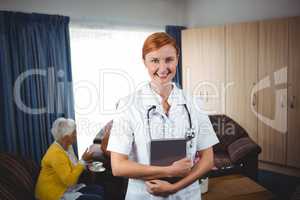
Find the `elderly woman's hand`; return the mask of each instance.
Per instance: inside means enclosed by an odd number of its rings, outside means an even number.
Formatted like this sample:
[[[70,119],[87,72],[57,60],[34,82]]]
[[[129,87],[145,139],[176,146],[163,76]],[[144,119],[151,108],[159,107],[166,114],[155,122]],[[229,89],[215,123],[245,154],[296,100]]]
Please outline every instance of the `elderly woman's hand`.
[[[87,161],[92,161],[93,156],[93,152],[90,152],[88,149],[88,147],[83,154],[82,157],[83,160],[89,162]]]

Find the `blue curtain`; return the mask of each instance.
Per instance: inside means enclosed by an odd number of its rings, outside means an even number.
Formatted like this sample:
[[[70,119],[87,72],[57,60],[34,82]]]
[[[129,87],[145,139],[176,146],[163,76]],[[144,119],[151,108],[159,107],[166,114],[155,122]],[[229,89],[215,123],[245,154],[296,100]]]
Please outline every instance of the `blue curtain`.
[[[53,122],[56,118],[61,116],[74,118],[74,107],[71,70],[69,32],[69,18],[62,16],[38,14],[29,14],[14,12],[0,11],[0,121],[0,151],[11,152],[27,156],[39,161],[53,140],[50,130]]]
[[[182,61],[181,44],[181,31],[185,29],[186,29],[186,27],[180,26],[173,26],[167,25],[165,29],[166,33],[167,33],[175,39],[178,47],[179,47],[180,51],[179,60],[177,68],[177,72],[175,77],[173,78],[173,82],[180,88],[182,88]]]

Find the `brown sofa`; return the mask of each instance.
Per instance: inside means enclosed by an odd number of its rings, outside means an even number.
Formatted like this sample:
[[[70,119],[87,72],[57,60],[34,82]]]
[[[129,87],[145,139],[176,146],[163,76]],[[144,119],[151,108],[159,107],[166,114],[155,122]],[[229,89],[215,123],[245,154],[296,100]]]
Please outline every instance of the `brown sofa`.
[[[219,139],[220,143],[219,143],[213,147],[214,153],[214,161],[215,165],[214,169],[209,172],[209,176],[220,176],[235,173],[241,173],[255,180],[257,179],[258,163],[258,155],[261,151],[261,148],[251,139],[243,128],[232,119],[224,115],[211,115],[209,117],[215,131]],[[106,175],[102,175],[106,177],[106,184],[117,183],[111,191],[106,191],[109,197],[114,194],[116,198],[113,199],[124,199],[126,193],[127,183],[127,178],[115,177],[111,174],[110,157],[110,153],[106,151],[106,148],[110,132],[112,125],[112,121],[110,121],[100,131],[94,140],[94,144],[101,144],[102,155],[95,159],[102,161],[107,169]],[[115,192],[119,190],[119,194]]]
[[[235,173],[241,173],[253,179],[253,180],[257,180],[258,164],[258,156],[262,149],[251,139],[246,131],[236,122],[229,117],[225,115],[211,115],[209,117],[215,131],[219,139],[220,143],[216,144],[213,148],[214,152],[214,157],[215,167],[210,173],[211,176],[218,176]]]
[[[39,166],[35,162],[30,159],[27,159],[23,157],[19,156],[13,154],[0,152],[0,200],[34,200],[34,191],[35,185],[39,172]]]
[[[225,115],[210,115],[209,118],[217,135],[220,142],[213,146],[214,154],[214,160],[215,166],[210,173],[211,176],[218,176],[235,173],[241,173],[253,179],[253,180],[257,180],[258,164],[258,156],[262,149],[251,139],[246,131],[239,124],[229,117]],[[112,125],[112,121],[108,122],[94,140],[94,143],[102,144],[101,147],[103,152],[106,158],[102,159],[110,168],[109,154],[106,150],[107,143]]]

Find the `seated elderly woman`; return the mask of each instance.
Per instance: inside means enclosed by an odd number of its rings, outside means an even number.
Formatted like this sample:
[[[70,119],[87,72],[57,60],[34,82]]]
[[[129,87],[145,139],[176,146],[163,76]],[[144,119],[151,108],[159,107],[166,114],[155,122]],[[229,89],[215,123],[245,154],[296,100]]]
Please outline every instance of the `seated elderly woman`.
[[[85,169],[85,161],[90,160],[93,154],[85,150],[81,160],[78,160],[73,151],[72,145],[76,140],[76,125],[73,119],[58,118],[53,124],[51,131],[55,140],[55,141],[48,149],[41,162],[41,169],[35,189],[35,195],[37,199],[44,200],[56,200],[60,199],[69,200],[103,200],[103,190],[101,186],[93,185],[87,185],[77,182],[80,175]]]

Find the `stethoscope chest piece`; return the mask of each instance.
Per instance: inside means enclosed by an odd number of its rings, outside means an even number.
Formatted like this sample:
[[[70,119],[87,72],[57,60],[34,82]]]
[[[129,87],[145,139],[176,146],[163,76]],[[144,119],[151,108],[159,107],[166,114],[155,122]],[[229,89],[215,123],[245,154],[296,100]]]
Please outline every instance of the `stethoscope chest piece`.
[[[195,132],[194,128],[188,128],[188,131],[187,129],[185,137],[187,141],[188,141],[192,140],[195,136]]]
[[[192,140],[193,140],[194,137],[195,139],[195,132],[194,128],[188,128],[188,130],[186,132],[185,138],[187,142],[190,142],[190,148],[192,148],[193,144]]]

